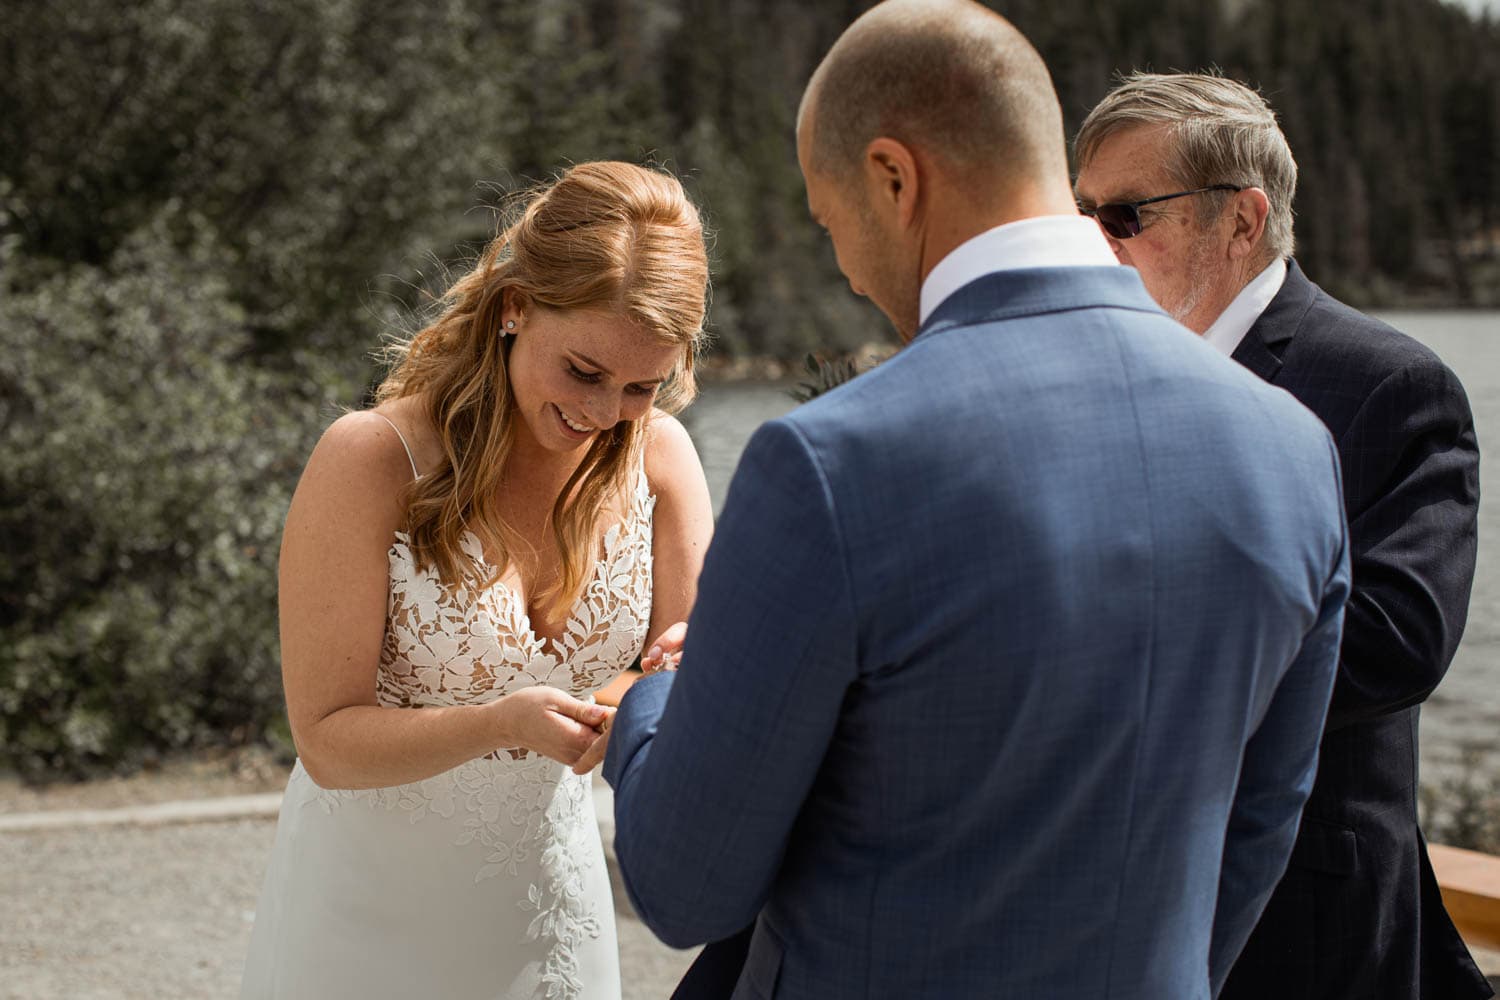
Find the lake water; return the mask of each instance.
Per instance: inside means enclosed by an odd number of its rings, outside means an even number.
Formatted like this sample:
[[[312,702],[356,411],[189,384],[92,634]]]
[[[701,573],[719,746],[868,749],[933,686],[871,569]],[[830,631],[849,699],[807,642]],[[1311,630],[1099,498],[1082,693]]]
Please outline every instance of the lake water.
[[[1481,478],[1480,543],[1476,578],[1465,637],[1446,679],[1423,708],[1422,761],[1429,778],[1449,773],[1467,747],[1493,751],[1500,743],[1500,312],[1451,312],[1380,313],[1380,317],[1429,346],[1459,375],[1471,399],[1482,453]],[[788,394],[789,383],[726,382],[705,384],[701,397],[683,416],[700,452],[717,512],[745,442],[758,424],[787,412],[797,404]],[[1487,765],[1490,771],[1500,771],[1500,753],[1490,752]],[[1484,449],[1495,447],[1494,458]]]

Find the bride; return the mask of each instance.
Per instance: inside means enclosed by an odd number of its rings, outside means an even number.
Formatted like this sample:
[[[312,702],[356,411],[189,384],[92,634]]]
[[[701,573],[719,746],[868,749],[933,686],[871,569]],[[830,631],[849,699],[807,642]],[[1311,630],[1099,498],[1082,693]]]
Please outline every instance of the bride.
[[[299,755],[288,785],[247,958],[242,997],[607,998],[621,993],[612,902],[588,779],[570,771],[607,728],[609,713],[590,694],[634,661],[648,636],[687,616],[712,523],[708,493],[696,454],[672,411],[691,401],[705,306],[707,266],[699,217],[674,177],[622,163],[576,165],[536,195],[447,294],[440,317],[406,344],[373,409],[334,422],[311,455],[287,516],[280,566],[281,643],[288,714]]]

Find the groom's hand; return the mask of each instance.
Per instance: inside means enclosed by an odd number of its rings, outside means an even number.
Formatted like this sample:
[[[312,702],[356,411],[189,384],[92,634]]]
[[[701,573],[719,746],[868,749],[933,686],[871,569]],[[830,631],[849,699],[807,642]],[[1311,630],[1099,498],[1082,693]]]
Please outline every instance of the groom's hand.
[[[686,622],[677,622],[665,629],[650,646],[641,659],[642,672],[648,674],[663,670],[672,670],[678,667],[688,627]]]
[[[596,727],[598,734],[592,743],[572,765],[572,769],[575,774],[583,775],[589,773],[603,761],[607,751],[610,731],[614,720],[614,710],[610,709],[610,714]]]

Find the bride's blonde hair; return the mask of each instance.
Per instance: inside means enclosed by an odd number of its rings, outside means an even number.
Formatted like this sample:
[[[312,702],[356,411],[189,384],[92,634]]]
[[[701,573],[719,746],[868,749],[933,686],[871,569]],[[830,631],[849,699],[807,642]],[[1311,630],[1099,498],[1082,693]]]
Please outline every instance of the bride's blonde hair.
[[[474,268],[449,287],[436,320],[392,349],[396,365],[377,391],[377,402],[424,394],[428,415],[440,438],[447,463],[412,483],[405,494],[407,531],[417,564],[435,566],[443,580],[454,585],[479,571],[479,583],[490,586],[519,554],[538,550],[498,516],[495,497],[515,440],[517,417],[507,369],[510,338],[500,335],[501,315],[507,293],[550,309],[612,309],[662,340],[682,347],[679,363],[657,394],[655,406],[671,413],[696,397],[694,362],[703,337],[708,271],[701,220],[678,181],[667,173],[620,162],[579,163],[514,206],[510,221],[486,247]],[[602,516],[625,498],[640,458],[647,416],[600,432],[557,500],[550,518],[552,537],[562,568],[557,583],[540,596],[550,616],[562,615],[576,600],[591,576]],[[486,570],[472,564],[459,547],[464,531],[472,531],[492,558]]]

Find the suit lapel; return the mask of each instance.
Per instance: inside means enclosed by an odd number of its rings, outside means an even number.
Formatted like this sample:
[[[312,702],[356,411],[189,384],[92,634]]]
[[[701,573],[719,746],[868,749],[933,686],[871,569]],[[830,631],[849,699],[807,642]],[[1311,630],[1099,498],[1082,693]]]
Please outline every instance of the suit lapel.
[[[1281,359],[1273,353],[1263,338],[1262,320],[1257,320],[1231,355],[1232,360],[1236,361],[1265,381],[1273,384],[1282,364]]]
[[[1288,260],[1288,271],[1282,287],[1233,352],[1230,357],[1267,382],[1274,383],[1281,369],[1287,344],[1291,341],[1313,301],[1317,290],[1301,271],[1295,260]]]

